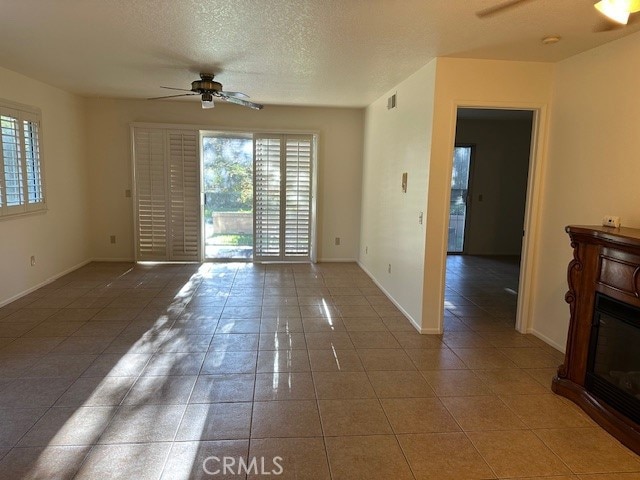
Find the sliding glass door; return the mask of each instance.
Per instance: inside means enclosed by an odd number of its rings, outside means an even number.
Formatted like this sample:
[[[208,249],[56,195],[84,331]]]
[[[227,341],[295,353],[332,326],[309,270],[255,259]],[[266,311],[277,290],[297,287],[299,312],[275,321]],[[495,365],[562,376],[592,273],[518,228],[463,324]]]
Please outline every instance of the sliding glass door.
[[[308,261],[311,256],[312,222],[312,182],[314,143],[312,135],[217,133],[203,136],[203,223],[206,260]]]
[[[233,134],[217,134],[203,137],[203,195],[204,199],[203,220],[205,247],[205,258],[211,260],[251,260],[253,256],[253,140],[251,135]]]
[[[134,160],[134,197],[136,228],[136,259],[147,261],[199,261],[204,260],[273,261],[314,261],[314,182],[316,137],[312,134],[270,134],[205,132],[173,129],[145,124],[132,129]]]
[[[472,156],[472,146],[455,146],[454,153],[451,187],[448,246],[448,253],[464,253],[465,232],[469,206],[470,177]]]

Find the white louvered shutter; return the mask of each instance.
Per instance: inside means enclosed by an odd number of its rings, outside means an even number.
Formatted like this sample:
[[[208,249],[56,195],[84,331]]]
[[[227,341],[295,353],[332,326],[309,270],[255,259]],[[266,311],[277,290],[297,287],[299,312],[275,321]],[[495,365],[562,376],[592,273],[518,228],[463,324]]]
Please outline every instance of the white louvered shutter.
[[[22,128],[25,157],[25,174],[24,176],[27,205],[27,210],[32,210],[44,207],[45,198],[43,176],[40,153],[40,124],[37,115],[22,113]]]
[[[2,203],[3,213],[7,214],[24,212],[24,185],[21,153],[20,116],[20,112],[5,108],[0,109],[0,123],[2,130],[2,137],[3,183],[4,189],[1,202]]]
[[[255,260],[278,260],[281,255],[280,243],[281,235],[281,213],[281,148],[282,140],[280,136],[272,136],[268,137],[256,136],[254,140],[254,256]]]
[[[170,259],[176,261],[200,261],[200,185],[199,136],[197,132],[191,131],[168,131],[169,165],[170,217]]]
[[[285,257],[309,257],[310,253],[311,199],[312,145],[312,135],[286,135],[285,167],[286,175],[284,185],[286,201],[285,208],[285,236],[284,247]]]
[[[200,225],[200,182],[199,135],[197,131],[187,130],[171,130],[160,128],[145,128],[135,127],[134,132],[134,152],[135,200],[137,227],[136,237],[137,259],[141,261],[199,261],[201,240]]]
[[[301,260],[310,258],[311,224],[311,203],[313,135],[255,135],[254,140],[254,197],[255,201],[254,226],[254,258],[259,261],[294,260]]]
[[[143,261],[160,261],[168,259],[167,185],[167,179],[165,163],[165,135],[162,129],[152,129],[134,128],[134,136],[135,202],[137,231],[136,232],[137,259]]]

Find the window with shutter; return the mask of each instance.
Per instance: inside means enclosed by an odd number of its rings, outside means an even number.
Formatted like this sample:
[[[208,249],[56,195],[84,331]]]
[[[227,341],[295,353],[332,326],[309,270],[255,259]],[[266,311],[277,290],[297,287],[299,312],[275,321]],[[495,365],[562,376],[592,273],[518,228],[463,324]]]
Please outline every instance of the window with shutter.
[[[136,245],[137,261],[200,261],[200,194],[199,133],[195,131],[134,127],[133,132],[136,235]]]
[[[17,214],[46,209],[45,200],[42,162],[40,148],[40,112],[30,107],[19,107],[0,100],[0,216],[5,215]]]
[[[313,135],[254,135],[254,164],[255,179],[254,184],[255,212],[255,246],[254,259],[263,261],[310,259],[312,198]]]

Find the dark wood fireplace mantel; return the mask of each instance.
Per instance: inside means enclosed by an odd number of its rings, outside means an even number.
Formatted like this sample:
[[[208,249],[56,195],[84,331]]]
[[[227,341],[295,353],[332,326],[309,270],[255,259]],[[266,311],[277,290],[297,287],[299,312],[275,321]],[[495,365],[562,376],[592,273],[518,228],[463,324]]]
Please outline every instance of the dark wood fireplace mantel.
[[[589,391],[585,387],[596,296],[601,294],[630,306],[640,308],[640,229],[603,227],[597,226],[568,226],[566,230],[570,237],[573,250],[573,258],[568,267],[568,291],[565,296],[570,308],[570,322],[564,364],[560,366],[552,384],[553,391],[574,401],[601,426],[633,451],[640,454],[640,426]]]

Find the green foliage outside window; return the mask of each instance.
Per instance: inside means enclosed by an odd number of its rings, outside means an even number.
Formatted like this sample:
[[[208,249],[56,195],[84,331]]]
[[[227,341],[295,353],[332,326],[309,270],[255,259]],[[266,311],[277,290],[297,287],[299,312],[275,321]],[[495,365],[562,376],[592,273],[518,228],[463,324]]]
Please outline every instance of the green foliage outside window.
[[[252,140],[241,138],[205,137],[203,142],[204,158],[205,158],[203,175],[205,195],[205,219],[210,220],[214,211],[219,212],[251,212],[253,208],[253,163]]]

